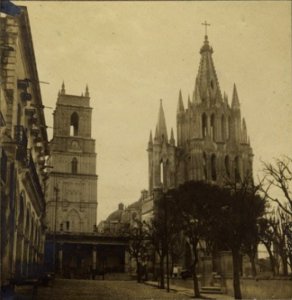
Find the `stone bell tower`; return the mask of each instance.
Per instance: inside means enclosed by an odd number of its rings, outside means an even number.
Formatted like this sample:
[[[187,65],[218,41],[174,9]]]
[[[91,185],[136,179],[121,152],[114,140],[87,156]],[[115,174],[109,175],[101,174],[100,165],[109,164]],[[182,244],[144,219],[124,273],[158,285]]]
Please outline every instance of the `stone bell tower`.
[[[84,95],[79,96],[66,94],[64,82],[58,96],[56,106],[54,113],[54,122],[53,137],[50,143],[51,157],[50,155],[49,164],[52,168],[49,180],[47,203],[47,223],[49,231],[80,232],[92,232],[96,224],[97,214],[97,185],[96,164],[95,141],[91,136],[91,129],[92,109],[90,106],[90,99],[87,85]]]

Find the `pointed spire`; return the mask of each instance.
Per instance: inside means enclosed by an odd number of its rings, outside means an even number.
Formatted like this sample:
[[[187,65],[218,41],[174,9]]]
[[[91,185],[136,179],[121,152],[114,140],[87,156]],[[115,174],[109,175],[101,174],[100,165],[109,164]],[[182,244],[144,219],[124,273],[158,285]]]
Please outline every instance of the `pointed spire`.
[[[65,85],[63,80],[62,84],[60,94],[64,95],[65,93]]]
[[[181,89],[179,92],[179,96],[177,108],[177,113],[185,112],[184,111],[184,107],[182,95]]]
[[[188,95],[188,108],[192,108],[191,107],[190,95]]]
[[[166,141],[167,143],[168,139],[167,130],[166,124],[163,107],[162,103],[162,99],[160,99],[160,105],[158,117],[157,128],[157,138],[161,140],[161,142]]]
[[[158,130],[158,126],[156,126],[155,131],[154,142],[158,142],[159,136]]]
[[[175,145],[175,141],[174,137],[173,128],[171,128],[171,135],[170,140],[170,144],[174,146]]]
[[[152,148],[153,144],[152,131],[151,129],[150,132],[150,133],[148,145],[149,148]]]
[[[239,109],[240,107],[240,105],[238,97],[237,89],[235,84],[234,82],[233,90],[232,103],[231,105],[232,109]]]
[[[85,97],[89,97],[89,89],[87,83],[86,86],[84,97],[85,95]]]

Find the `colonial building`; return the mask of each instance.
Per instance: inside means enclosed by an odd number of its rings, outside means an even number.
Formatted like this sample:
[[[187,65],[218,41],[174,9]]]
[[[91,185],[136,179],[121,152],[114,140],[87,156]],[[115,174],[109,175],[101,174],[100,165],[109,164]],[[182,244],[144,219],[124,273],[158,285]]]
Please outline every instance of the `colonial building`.
[[[47,133],[42,101],[28,14],[26,8],[22,7],[20,17],[13,17],[2,14],[0,18],[1,38],[0,50],[1,58],[1,87],[0,110],[0,150],[1,180],[0,184],[1,194],[1,267],[0,274],[2,287],[9,283],[10,279],[22,277],[35,276],[43,262],[44,248],[44,224],[45,202],[44,196],[45,192],[47,175],[45,161],[48,151]]]
[[[231,105],[225,92],[222,96],[212,56],[213,51],[206,34],[203,46],[200,50],[201,58],[198,72],[196,78],[192,97],[188,96],[186,108],[181,91],[179,91],[177,110],[177,144],[172,129],[169,137],[164,114],[162,100],[160,104],[158,119],[153,140],[151,131],[148,146],[149,178],[149,197],[143,205],[142,212],[144,219],[152,215],[153,200],[156,196],[156,191],[174,188],[187,181],[194,180],[203,180],[221,185],[226,181],[239,182],[246,176],[252,175],[252,167],[253,155],[249,140],[245,119],[241,117],[240,103],[236,86],[234,83]]]
[[[51,153],[49,163],[52,168],[49,179],[46,216],[48,229],[50,231],[58,232],[63,231],[80,233],[85,232],[92,232],[96,225],[97,213],[97,185],[96,164],[95,141],[91,136],[91,129],[92,109],[90,106],[90,98],[87,86],[84,95],[80,96],[66,94],[64,83],[59,93],[54,114],[54,122],[53,137],[50,143],[50,147]]]

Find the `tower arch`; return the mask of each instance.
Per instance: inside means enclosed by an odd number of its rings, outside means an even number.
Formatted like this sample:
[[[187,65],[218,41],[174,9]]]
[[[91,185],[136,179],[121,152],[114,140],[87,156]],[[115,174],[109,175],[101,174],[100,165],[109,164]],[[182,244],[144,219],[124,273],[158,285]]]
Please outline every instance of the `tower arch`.
[[[78,136],[79,130],[79,116],[77,112],[73,112],[70,118],[70,136]]]

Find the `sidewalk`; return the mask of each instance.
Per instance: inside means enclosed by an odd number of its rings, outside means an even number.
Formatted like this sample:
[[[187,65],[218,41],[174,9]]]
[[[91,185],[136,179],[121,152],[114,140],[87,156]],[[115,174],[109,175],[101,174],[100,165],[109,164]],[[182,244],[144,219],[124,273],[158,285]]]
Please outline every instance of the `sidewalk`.
[[[192,297],[194,296],[194,292],[192,289],[183,287],[176,285],[170,284],[170,290],[174,291],[178,293],[188,297]],[[234,298],[226,294],[206,294],[201,292],[201,293],[204,298],[204,299],[221,300],[234,300]],[[145,284],[148,285],[156,287],[158,286],[158,283],[153,281],[146,281]]]

